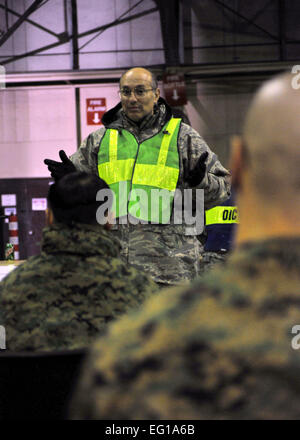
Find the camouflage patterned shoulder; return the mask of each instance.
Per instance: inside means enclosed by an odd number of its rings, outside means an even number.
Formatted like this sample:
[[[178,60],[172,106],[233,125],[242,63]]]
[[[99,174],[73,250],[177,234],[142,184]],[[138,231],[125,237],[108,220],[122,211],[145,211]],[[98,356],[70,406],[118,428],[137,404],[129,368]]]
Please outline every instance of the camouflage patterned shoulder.
[[[115,258],[110,260],[109,265],[106,272],[107,276],[116,292],[118,292],[122,288],[128,298],[129,303],[131,298],[139,301],[137,304],[143,301],[159,290],[157,285],[148,274],[133,267],[124,263],[121,259]]]
[[[275,418],[281,414],[288,418],[289,412],[286,407],[291,399],[291,416],[300,416],[297,374],[300,364],[299,354],[291,348],[291,327],[300,322],[299,295],[299,272],[295,272],[291,256],[289,270],[282,266],[282,261],[287,261],[286,253],[272,249],[267,252],[264,244],[264,253],[260,248],[243,251],[236,254],[225,270],[218,269],[195,281],[190,287],[165,290],[147,301],[141,312],[132,313],[111,326],[106,339],[99,339],[93,349],[77,393],[75,417],[105,418],[188,419],[211,417],[232,418],[236,417]]]
[[[188,144],[190,141],[191,160],[191,164],[194,165],[197,160],[203,152],[208,151],[209,155],[206,161],[207,167],[210,173],[220,176],[230,175],[229,171],[223,167],[218,159],[217,155],[213,153],[205,141],[198,132],[188,125],[182,122],[179,134],[179,149],[183,157],[187,157],[188,151]]]
[[[179,150],[183,156],[183,157],[187,157],[188,152],[187,151],[188,143],[190,137],[191,143],[191,149],[192,161],[195,161],[203,152],[208,151],[209,155],[208,161],[213,154],[204,140],[197,131],[187,124],[182,122],[180,128],[179,134],[178,141]]]
[[[102,138],[106,130],[105,127],[102,127],[97,130],[91,133],[82,143],[80,147],[70,158],[78,170],[98,174],[97,166],[99,145]]]
[[[208,155],[206,162],[207,172],[204,178],[198,187],[205,190],[205,209],[209,209],[227,200],[230,196],[230,189],[231,185],[230,178],[230,172],[224,168],[218,159],[217,155],[212,151],[201,136],[193,128],[183,122],[180,129],[178,142],[181,162],[181,179],[183,179],[183,159],[188,159],[188,161],[190,168],[194,167],[203,152],[207,151]]]
[[[27,273],[27,271],[36,270],[36,267],[40,266],[39,265],[40,259],[40,255],[36,256],[34,256],[30,257],[23,263],[19,265],[2,280],[0,284],[0,302],[1,300],[1,293],[5,291],[6,292],[11,286],[15,286],[16,281],[21,277],[23,276],[23,273]]]
[[[43,254],[29,260],[9,275],[0,285],[0,293],[1,325],[5,325],[7,333],[7,349],[12,350],[40,350],[63,349],[76,349],[88,345],[94,337],[104,331],[108,322],[137,307],[154,292],[157,291],[157,286],[148,276],[128,267],[118,259],[113,257],[96,255],[87,256],[60,254],[51,255]]]

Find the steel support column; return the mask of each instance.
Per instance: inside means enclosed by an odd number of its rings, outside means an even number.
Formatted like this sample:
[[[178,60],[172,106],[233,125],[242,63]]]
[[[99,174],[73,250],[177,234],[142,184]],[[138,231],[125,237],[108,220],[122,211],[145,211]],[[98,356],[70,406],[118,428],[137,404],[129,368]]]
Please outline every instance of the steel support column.
[[[65,12],[65,21],[66,31],[71,43],[71,63],[73,71],[79,71],[79,59],[78,36],[78,28],[77,5],[77,0],[67,0],[64,2]],[[77,144],[77,148],[79,148],[81,141],[81,127],[80,94],[80,87],[75,87],[74,90],[75,96],[76,130]]]
[[[77,10],[77,1],[75,0],[71,0],[72,16],[72,42],[73,66],[73,70],[75,70],[79,69],[79,61],[78,40],[78,31]]]
[[[180,27],[179,23],[180,17],[180,13],[179,0],[168,0],[168,2],[161,0],[155,0],[157,5],[159,9],[163,41],[165,56],[165,62],[167,66],[179,66],[181,63],[179,46],[180,42]]]
[[[192,25],[191,25],[187,27],[187,28],[183,30],[184,34],[184,39],[183,43],[184,47],[184,64],[193,64],[193,50],[192,29]],[[192,22],[192,11],[191,2],[187,1],[189,2],[186,2],[182,3],[182,16],[183,22],[190,23]],[[186,49],[191,49],[189,50]]]
[[[278,0],[278,7],[279,35],[280,47],[279,45],[280,51],[280,61],[285,61],[286,57],[286,38],[285,34],[286,28],[285,30],[286,9],[285,0]]]

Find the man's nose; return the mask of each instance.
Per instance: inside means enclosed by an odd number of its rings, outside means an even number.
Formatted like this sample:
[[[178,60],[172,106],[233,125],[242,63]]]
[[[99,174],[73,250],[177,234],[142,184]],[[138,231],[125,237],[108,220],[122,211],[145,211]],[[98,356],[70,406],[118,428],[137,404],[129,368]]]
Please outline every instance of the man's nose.
[[[137,99],[133,91],[132,91],[129,99],[131,103],[132,102],[137,102]]]

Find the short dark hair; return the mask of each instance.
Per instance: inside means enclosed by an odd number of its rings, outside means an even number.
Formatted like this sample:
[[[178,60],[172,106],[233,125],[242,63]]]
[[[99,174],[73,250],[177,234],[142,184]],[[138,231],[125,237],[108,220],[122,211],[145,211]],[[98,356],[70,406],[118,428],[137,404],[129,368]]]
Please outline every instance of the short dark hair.
[[[71,224],[75,222],[90,224],[97,224],[96,211],[106,200],[100,201],[96,201],[96,196],[99,190],[110,190],[110,189],[106,182],[94,174],[90,174],[83,172],[76,171],[68,174],[63,177],[50,186],[48,194],[48,201],[56,221],[67,224]],[[109,200],[113,200],[111,196]],[[111,209],[111,202],[109,207]]]

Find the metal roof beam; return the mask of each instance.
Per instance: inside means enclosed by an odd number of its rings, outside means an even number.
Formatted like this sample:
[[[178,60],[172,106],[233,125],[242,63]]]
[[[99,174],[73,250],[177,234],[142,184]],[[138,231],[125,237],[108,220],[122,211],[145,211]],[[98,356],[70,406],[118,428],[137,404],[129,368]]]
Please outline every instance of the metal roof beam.
[[[198,0],[181,0],[182,4],[186,5],[190,5],[191,9],[192,8],[195,15],[198,20],[199,23],[201,23],[201,27],[203,27],[203,25],[202,20],[203,22],[201,10],[202,7],[201,2],[200,4]],[[223,16],[229,23],[231,27],[233,27],[233,23],[232,14],[229,14],[224,8],[222,11]],[[231,15],[231,19],[230,17],[229,15]]]
[[[59,36],[60,35],[43,26],[27,18],[28,19],[25,19],[26,22],[44,31],[58,38]],[[0,8],[4,9],[6,11],[6,15],[8,12],[18,17],[22,17],[22,14],[20,14],[9,8],[8,7],[1,4],[0,3]]]
[[[28,52],[8,58],[1,61],[1,65],[5,65],[9,63],[26,57],[35,55],[39,53],[53,48],[61,45],[70,41],[73,37],[73,35],[67,35],[65,32],[60,35],[60,41],[58,42],[47,45],[29,52]],[[113,26],[115,26],[146,15],[154,12],[158,10],[158,8],[153,8],[142,12],[120,20],[116,20],[112,22],[85,32],[78,34],[78,38],[81,38],[90,34],[96,32],[100,30],[105,30]],[[38,0],[41,1],[43,0]]]
[[[241,29],[237,29],[240,31],[244,31],[248,26],[252,24],[264,13],[268,6],[271,6],[269,5],[273,4],[273,0],[268,0],[263,7],[257,11],[253,17],[245,24],[246,23],[237,27]]]
[[[31,5],[24,13],[8,30],[0,39],[0,48],[7,40],[19,27],[26,19],[30,14],[34,12],[41,3],[44,0],[35,0]]]
[[[41,72],[11,73],[6,73],[6,84],[7,88],[14,87],[23,87],[53,85],[68,85],[76,87],[78,85],[83,86],[91,84],[108,83],[119,83],[120,76],[131,66],[128,66],[121,69],[103,69],[72,71],[68,70],[64,71]],[[224,63],[205,65],[201,64],[187,65],[178,67],[178,72],[185,74],[187,82],[200,79],[210,81],[214,78],[229,78],[227,79],[237,78],[254,77],[262,75],[273,75],[280,72],[290,70],[293,63],[292,61],[286,62],[273,61],[275,62],[255,62],[239,64],[235,63]],[[154,66],[150,69],[155,73],[159,80],[164,72],[164,66]]]
[[[114,26],[125,23],[131,20],[142,17],[151,13],[158,11],[158,8],[152,8],[150,9],[122,19],[118,19],[110,23],[98,27],[82,33],[77,36],[80,38],[89,35],[95,32],[102,31]]]
[[[272,34],[265,29],[253,22],[254,21],[246,17],[227,5],[222,2],[223,1],[218,0],[214,0],[215,2],[216,3],[225,9],[227,9],[237,16],[261,31],[262,32],[267,35],[274,40],[278,41],[278,37]]]

